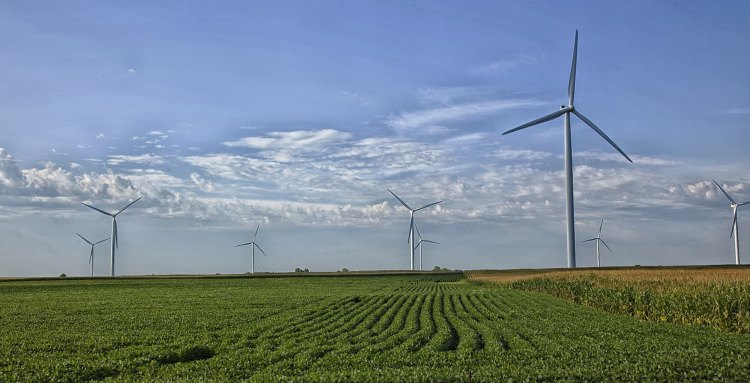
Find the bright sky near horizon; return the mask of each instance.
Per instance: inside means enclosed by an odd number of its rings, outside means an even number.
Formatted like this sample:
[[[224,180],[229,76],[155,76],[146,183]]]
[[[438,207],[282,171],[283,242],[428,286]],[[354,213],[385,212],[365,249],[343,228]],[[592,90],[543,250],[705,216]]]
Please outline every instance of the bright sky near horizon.
[[[577,239],[594,237],[601,218],[605,219],[603,237],[615,253],[603,252],[602,265],[733,264],[730,206],[710,180],[719,180],[738,201],[750,200],[750,123],[750,23],[750,3],[733,1],[641,1],[438,1],[109,2],[3,1],[0,9],[0,276],[88,275],[88,247],[75,233],[97,240],[109,237],[110,219],[79,204],[83,201],[113,212],[139,196],[144,198],[119,217],[118,274],[239,273],[250,270],[249,249],[233,247],[250,240],[257,224],[261,224],[258,241],[269,257],[256,257],[256,271],[364,269],[408,269],[408,213],[386,190],[388,187],[414,206],[442,199],[446,202],[415,215],[423,237],[441,243],[425,247],[425,265],[463,269],[561,267],[566,265],[562,119],[502,137],[501,132],[556,110],[565,103],[575,30],[580,30],[576,105],[635,160],[630,165],[592,130],[573,118],[573,136]],[[109,252],[106,242],[96,248],[95,274],[108,274]],[[595,265],[594,244],[578,244],[578,266]],[[750,212],[740,211],[740,238],[750,238]]]

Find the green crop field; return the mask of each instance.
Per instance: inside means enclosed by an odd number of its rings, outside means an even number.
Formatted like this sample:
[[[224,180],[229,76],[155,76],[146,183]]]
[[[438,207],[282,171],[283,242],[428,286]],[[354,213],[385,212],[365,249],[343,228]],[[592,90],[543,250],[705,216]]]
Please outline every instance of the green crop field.
[[[580,305],[539,292],[512,289],[500,284],[467,282],[461,274],[419,275],[273,277],[269,278],[193,278],[0,281],[0,382],[81,382],[90,381],[197,382],[201,381],[410,382],[586,381],[750,381],[750,335],[673,323],[656,323]]]

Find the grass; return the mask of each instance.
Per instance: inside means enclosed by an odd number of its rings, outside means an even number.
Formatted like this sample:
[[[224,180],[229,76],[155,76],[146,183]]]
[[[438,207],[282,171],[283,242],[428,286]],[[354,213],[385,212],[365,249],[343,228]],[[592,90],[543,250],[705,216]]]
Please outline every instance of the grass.
[[[255,278],[196,278],[0,281],[0,382],[80,382],[100,380],[123,382],[237,381],[258,382],[290,381],[309,382],[435,381],[454,382],[541,381],[611,381],[750,380],[750,336],[706,328],[647,322],[620,315],[609,314],[534,291],[511,289],[501,285],[467,283],[460,274],[422,274],[418,275],[298,276]]]

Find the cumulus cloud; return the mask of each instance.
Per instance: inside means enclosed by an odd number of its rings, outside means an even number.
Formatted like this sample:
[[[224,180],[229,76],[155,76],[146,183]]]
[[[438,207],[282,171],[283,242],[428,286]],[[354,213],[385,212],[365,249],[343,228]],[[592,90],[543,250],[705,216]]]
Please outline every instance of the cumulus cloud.
[[[216,191],[215,185],[211,182],[204,179],[197,173],[194,172],[190,174],[190,178],[197,187],[202,191],[210,193]]]
[[[17,165],[16,161],[4,148],[0,148],[0,185],[7,187],[15,187],[23,183],[23,176]]]

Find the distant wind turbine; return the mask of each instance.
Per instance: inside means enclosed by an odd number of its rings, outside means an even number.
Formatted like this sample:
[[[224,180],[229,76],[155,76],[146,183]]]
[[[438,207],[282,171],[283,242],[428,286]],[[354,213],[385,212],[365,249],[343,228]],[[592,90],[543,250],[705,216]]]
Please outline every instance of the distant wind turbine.
[[[251,242],[241,244],[234,246],[237,247],[251,245],[251,273],[255,274],[254,273],[254,262],[255,248],[257,247],[261,252],[264,256],[268,256],[256,242],[256,240],[259,228],[259,224],[256,229],[255,233]]]
[[[423,246],[422,244],[426,242],[427,243],[439,244],[440,243],[434,241],[428,240],[422,238],[417,226],[416,223],[414,227],[417,233],[419,240],[414,248],[419,247],[419,270],[422,271],[423,269]]]
[[[400,203],[410,211],[410,226],[408,239],[410,252],[410,270],[414,270],[414,252],[415,248],[414,227],[414,213],[416,212],[443,202],[442,200],[424,205],[420,206],[416,208],[412,208],[405,202],[393,192],[389,189],[387,189]]]
[[[94,243],[91,242],[80,234],[76,233],[77,235],[91,246],[89,262],[91,266],[91,275],[93,278],[94,272],[94,246],[105,241],[109,240],[109,238],[104,239]]]
[[[745,205],[750,204],[750,200],[742,203],[737,203],[714,179],[713,181],[716,185],[723,193],[730,202],[730,206],[733,210],[733,220],[732,229],[730,232],[730,239],[734,237],[736,264],[739,265],[740,263],[739,237],[738,220],[737,212],[739,207]]]
[[[597,268],[598,267],[600,267],[600,248],[599,243],[603,244],[611,253],[612,251],[610,247],[605,243],[603,239],[601,239],[601,235],[603,224],[603,220],[602,218],[600,225],[599,230],[596,237],[582,241],[582,242],[596,241]]]
[[[571,136],[570,113],[574,114],[603,138],[628,160],[632,163],[631,159],[600,129],[590,120],[575,108],[573,104],[574,99],[577,57],[578,31],[576,31],[575,39],[568,91],[568,104],[561,106],[561,110],[547,115],[507,131],[502,134],[504,135],[536,125],[564,116],[564,160],[566,180],[566,201],[567,223],[567,244],[568,268],[576,268],[575,247],[575,227],[574,212],[572,158]]]
[[[110,213],[88,204],[82,203],[83,205],[88,207],[112,218],[111,245],[111,271],[110,275],[113,276],[115,275],[115,251],[118,246],[118,237],[116,217],[125,210],[129,207],[143,198],[144,197],[140,197],[135,200],[131,202],[121,209],[115,213]]]

